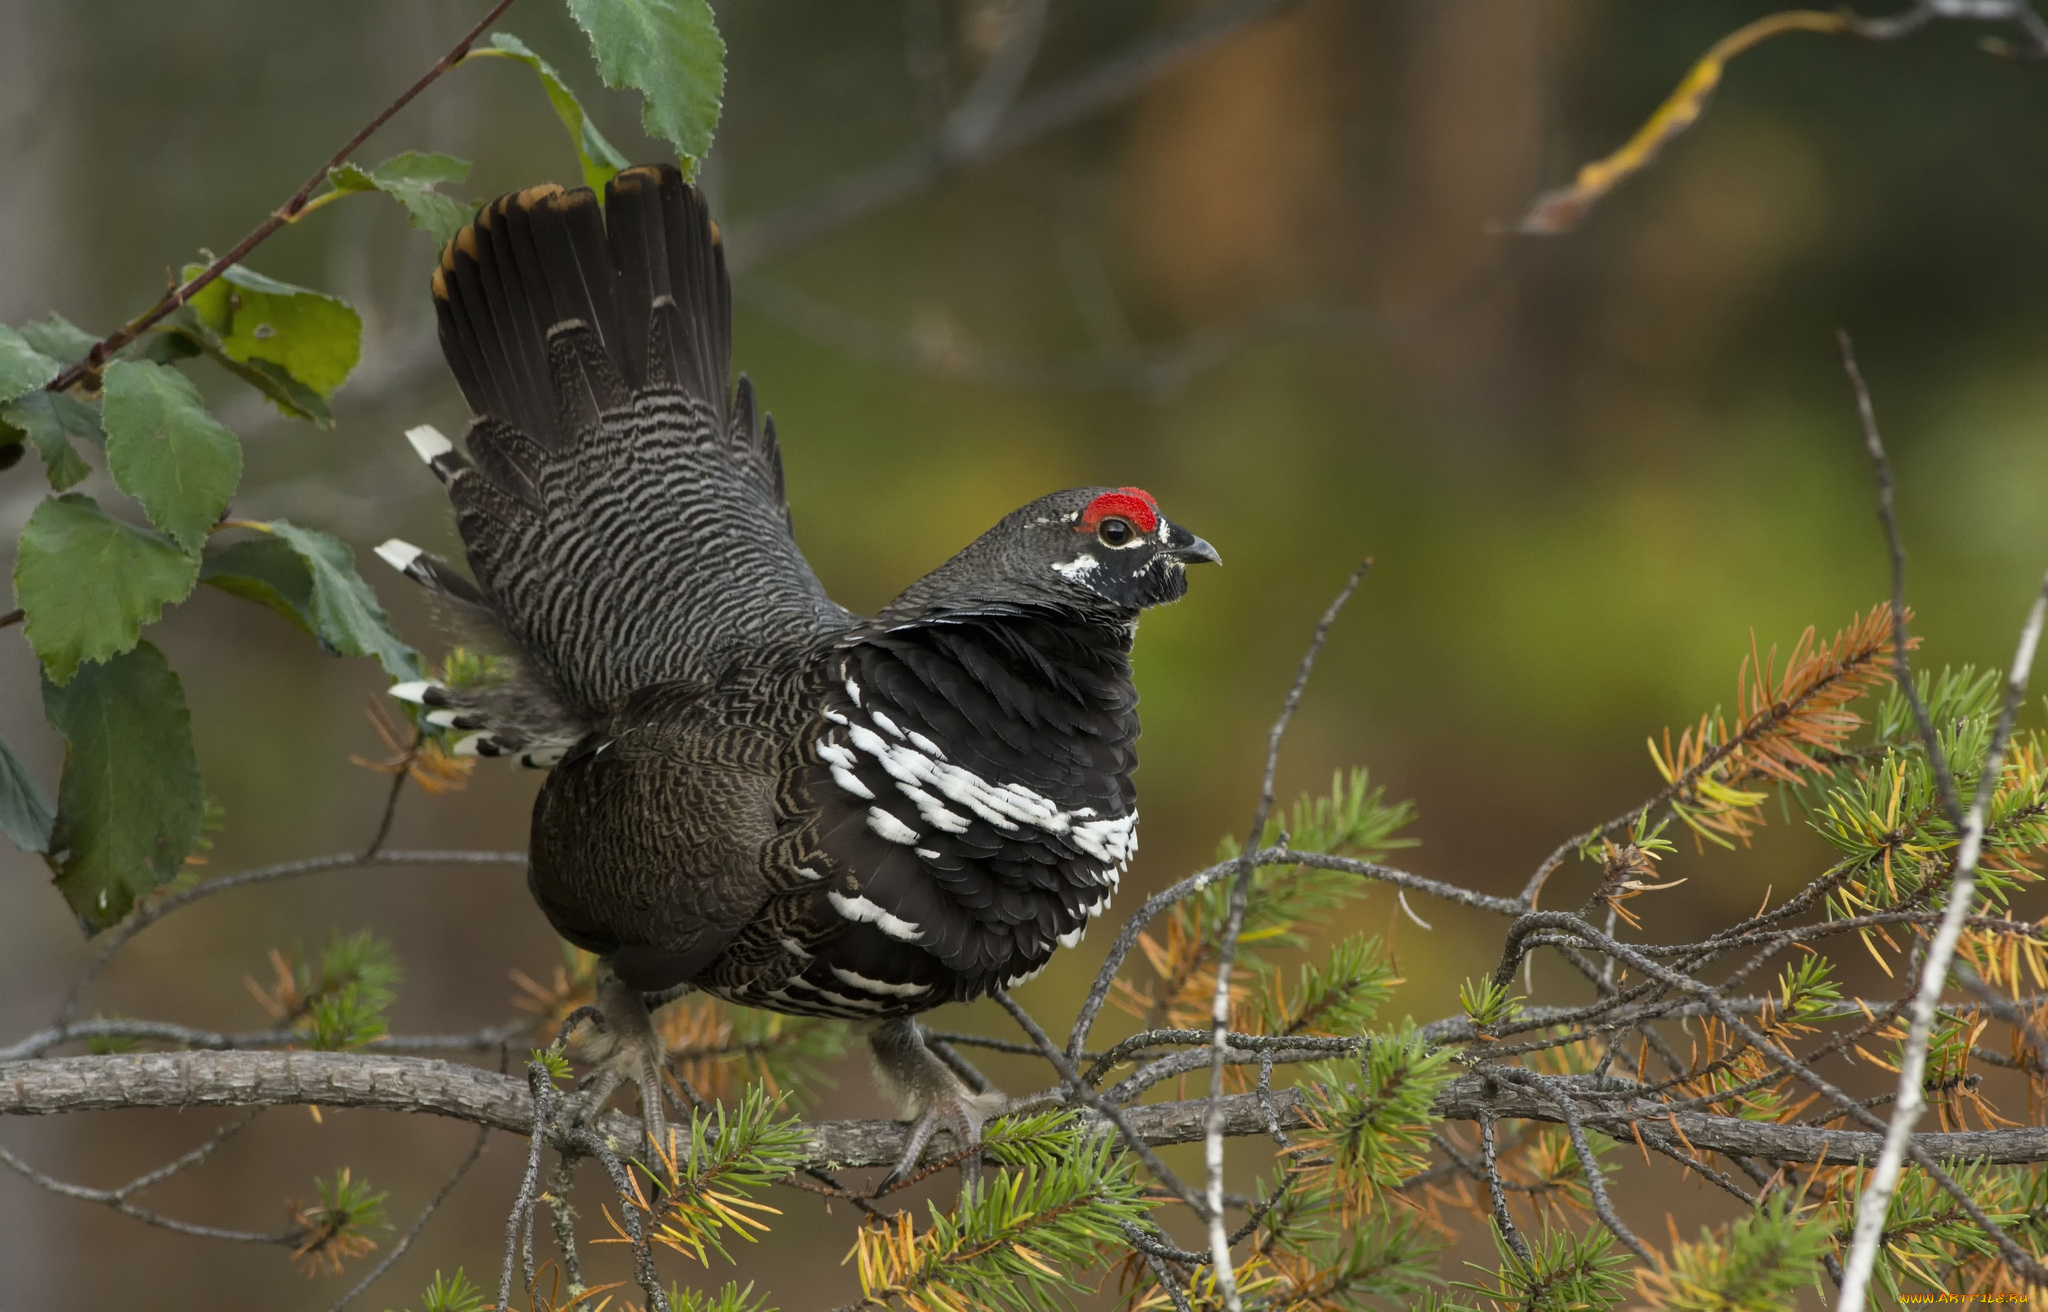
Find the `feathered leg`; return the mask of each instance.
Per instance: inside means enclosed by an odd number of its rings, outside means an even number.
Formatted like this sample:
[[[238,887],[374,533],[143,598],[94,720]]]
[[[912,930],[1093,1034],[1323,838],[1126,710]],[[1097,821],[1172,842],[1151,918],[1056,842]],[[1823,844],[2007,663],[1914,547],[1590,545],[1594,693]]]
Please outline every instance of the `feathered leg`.
[[[917,1022],[907,1017],[880,1022],[869,1037],[878,1082],[893,1095],[912,1126],[904,1153],[880,1187],[883,1191],[911,1174],[935,1130],[943,1126],[951,1130],[962,1149],[979,1149],[983,1125],[1003,1108],[1008,1099],[996,1089],[977,1094],[925,1046]],[[980,1156],[975,1151],[961,1162],[963,1189],[970,1188],[979,1178]]]
[[[623,983],[607,964],[599,963],[595,981],[596,1004],[603,1017],[603,1029],[591,1049],[598,1066],[584,1080],[581,1091],[584,1116],[592,1115],[621,1083],[630,1080],[639,1092],[643,1119],[649,1139],[665,1153],[668,1147],[662,1074],[665,1054],[643,994]]]

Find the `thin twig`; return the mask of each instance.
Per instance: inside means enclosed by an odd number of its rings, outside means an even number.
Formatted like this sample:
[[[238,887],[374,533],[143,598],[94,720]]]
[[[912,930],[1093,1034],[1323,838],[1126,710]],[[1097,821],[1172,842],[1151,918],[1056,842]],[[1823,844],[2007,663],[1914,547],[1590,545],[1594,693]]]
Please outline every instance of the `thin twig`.
[[[432,1217],[480,1157],[487,1144],[492,1127],[480,1127],[471,1149],[424,1207],[413,1223],[395,1243],[381,1261],[331,1307],[329,1312],[342,1312],[380,1278],[390,1270],[416,1240]]]
[[[1962,823],[1952,881],[1939,930],[1928,946],[1913,1004],[1907,1040],[1899,1065],[1898,1098],[1886,1130],[1884,1147],[1859,1202],[1839,1306],[1857,1312],[1864,1307],[1893,1192],[1925,1101],[1923,1072],[1935,1011],[1947,981],[1951,960],[1974,899],[1975,877],[1984,834],[1985,818],[2003,771],[2005,751],[2048,612],[2048,577],[2044,579],[2021,634],[2007,682],[2004,704],[1985,759],[1974,800]],[[2013,1247],[2008,1237],[2000,1248]],[[2028,1263],[2015,1265],[2023,1274]]]
[[[425,728],[416,728],[412,742],[397,762],[376,829],[363,854],[366,859],[376,858],[389,835],[395,819],[396,810],[405,785],[409,778],[411,767],[426,740]]]
[[[1200,1216],[1207,1220],[1208,1208],[1204,1200],[1161,1160],[1151,1146],[1132,1124],[1124,1110],[1091,1089],[1034,1019],[1002,989],[991,994],[1012,1016],[1037,1045],[1040,1052],[1054,1067],[1070,1094],[1109,1121],[1159,1182],[1169,1188]]]
[[[531,1293],[533,1286],[533,1264],[530,1243],[530,1217],[537,1205],[541,1157],[547,1142],[546,1126],[559,1114],[560,1099],[546,1065],[537,1057],[528,1064],[528,1081],[533,1097],[533,1127],[530,1135],[528,1157],[520,1185],[506,1222],[506,1245],[496,1312],[509,1312],[515,1260],[523,1251],[527,1292]],[[622,1209],[630,1214],[631,1205],[622,1190]],[[556,1042],[559,1048],[573,1020],[563,1026],[563,1037]]]
[[[1146,926],[1160,913],[1225,876],[1237,866],[1237,860],[1216,863],[1187,877],[1148,899],[1124,922],[1077,1015],[1067,1046],[1066,1056],[1070,1063],[1079,1061],[1093,1024],[1128,954],[1136,945]]]
[[[1192,1307],[1177,1280],[1162,1258],[1150,1252],[1143,1252],[1144,1256],[1160,1287],[1167,1292],[1176,1312],[1193,1312]]]
[[[52,1193],[102,1205],[122,1214],[154,1226],[190,1236],[233,1242],[294,1247],[303,1240],[304,1234],[299,1230],[271,1233],[239,1231],[187,1222],[127,1202],[124,1190],[101,1190],[73,1184],[40,1172],[0,1145],[0,1162],[30,1182]],[[245,1120],[216,1135],[214,1141],[173,1164],[181,1169],[192,1161],[201,1159],[244,1124]]]
[[[346,162],[371,136],[431,84],[461,61],[474,43],[507,11],[513,0],[501,0],[444,55],[430,69],[357,132],[283,204],[229,250],[195,276],[170,289],[148,310],[93,345],[82,361],[60,372],[47,386],[48,391],[60,392],[97,373],[113,354],[180,307],[283,227],[295,221],[318,187],[327,181],[331,171]]]
[[[580,1159],[578,1155],[565,1151],[559,1154],[556,1169],[547,1194],[552,1224],[568,1285],[568,1292],[572,1297],[583,1293],[586,1287],[583,1277],[575,1228],[576,1213],[573,1204],[573,1189],[575,1168]]]
[[[1965,822],[1954,779],[1910,664],[1905,597],[1906,554],[1896,515],[1894,478],[1874,412],[1871,396],[1854,354],[1852,341],[1847,331],[1838,329],[1837,338],[1842,364],[1854,394],[1866,450],[1873,466],[1878,488],[1878,513],[1890,555],[1892,587],[1891,606],[1896,683],[1908,702],[1932,768],[1942,806],[1958,832]]]
[[[1545,1091],[1563,1114],[1569,1137],[1587,1183],[1589,1195],[1596,1214],[1604,1225],[1643,1262],[1651,1264],[1654,1260],[1650,1252],[1614,1211],[1606,1189],[1604,1177],[1584,1132],[1575,1101],[1569,1094],[1559,1091],[1553,1083],[1531,1072],[1519,1072],[1518,1076],[1522,1081]]]
[[[1507,1207],[1505,1186],[1499,1171],[1493,1117],[1482,1117],[1479,1123],[1483,1172],[1490,1191],[1494,1223],[1504,1240],[1525,1264],[1534,1262],[1527,1243],[1516,1226]]]
[[[525,853],[460,850],[441,851],[389,850],[368,855],[358,852],[338,853],[261,867],[197,884],[142,903],[130,919],[108,932],[62,1002],[53,1024],[61,1029],[70,1023],[89,984],[122,947],[165,916],[214,894],[236,888],[314,873],[390,865],[481,864],[525,864]]]
[[[651,1250],[642,1220],[639,1196],[624,1165],[610,1147],[600,1141],[594,1141],[592,1155],[598,1158],[610,1177],[621,1204],[620,1209],[624,1225],[632,1244],[636,1280],[647,1297],[647,1312],[673,1312],[653,1264]]]
[[[1275,806],[1275,785],[1281,748],[1288,727],[1308,683],[1316,659],[1336,621],[1372,563],[1369,557],[1354,569],[1317,624],[1294,679],[1269,733],[1259,801],[1236,867],[1229,908],[1218,949],[1212,1006],[1209,1111],[1205,1147],[1209,1233],[1217,1287],[1227,1312],[1241,1312],[1241,1300],[1230,1255],[1230,1241],[1223,1204],[1224,1139],[1222,1110],[1231,1012],[1230,978],[1267,822]]]

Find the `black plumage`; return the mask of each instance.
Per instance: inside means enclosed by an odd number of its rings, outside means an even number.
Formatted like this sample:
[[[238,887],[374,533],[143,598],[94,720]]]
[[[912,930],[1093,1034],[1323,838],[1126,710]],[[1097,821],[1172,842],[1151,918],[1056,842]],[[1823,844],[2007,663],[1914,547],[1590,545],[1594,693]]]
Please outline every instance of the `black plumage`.
[[[475,729],[469,748],[553,767],[534,808],[529,881],[536,900],[563,937],[601,956],[623,993],[663,994],[684,986],[782,1012],[890,1019],[977,997],[1034,973],[1105,908],[1135,847],[1136,701],[1128,657],[1140,610],[1181,596],[1187,563],[1216,557],[1137,489],[1086,488],[1054,493],[1017,510],[870,620],[830,602],[793,541],[772,420],[758,423],[752,384],[730,378],[730,295],[719,238],[699,195],[670,168],[621,172],[605,193],[535,187],[493,202],[447,246],[433,281],[444,352],[474,414],[464,453],[426,429],[412,440],[447,486],[475,583],[404,543],[381,549],[400,569],[499,626],[518,673],[481,690],[405,684],[396,693],[432,705],[436,724]],[[876,1050],[914,1047],[915,1031],[895,1027]]]

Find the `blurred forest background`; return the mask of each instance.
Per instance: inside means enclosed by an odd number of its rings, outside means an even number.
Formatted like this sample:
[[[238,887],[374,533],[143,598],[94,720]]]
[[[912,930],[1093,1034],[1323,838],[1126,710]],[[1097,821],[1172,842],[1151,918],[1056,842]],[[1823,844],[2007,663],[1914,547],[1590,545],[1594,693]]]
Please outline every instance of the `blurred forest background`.
[[[1067,484],[1141,484],[1226,558],[1141,633],[1143,850],[1123,903],[1197,868],[1251,814],[1266,729],[1316,616],[1359,556],[1378,562],[1329,646],[1282,760],[1283,798],[1356,763],[1421,810],[1412,869],[1510,894],[1556,843],[1654,790],[1644,737],[1729,700],[1742,653],[1840,625],[1888,590],[1870,480],[1832,332],[1854,333],[1898,467],[1923,661],[2001,664],[2048,551],[2048,69],[1978,51],[1979,28],[1938,26],[1889,46],[1794,34],[1739,59],[1705,120],[1570,235],[1538,244],[1501,235],[1534,195],[1620,143],[1713,40],[1770,7],[1752,0],[1308,0],[1246,29],[1109,110],[814,239],[748,258],[749,230],[933,134],[1011,21],[1007,0],[753,0],[719,6],[730,62],[726,116],[704,178],[741,268],[736,353],[779,422],[798,536],[836,599],[870,611],[1017,504]],[[58,312],[99,333],[138,310],[202,247],[225,248],[476,19],[472,0],[309,2],[0,0],[0,322]],[[433,655],[444,646],[418,596],[367,553],[393,534],[445,551],[454,540],[440,492],[399,436],[417,422],[459,432],[466,412],[435,348],[425,279],[434,251],[391,205],[339,204],[265,246],[254,268],[349,297],[366,315],[365,361],[323,433],[239,398],[224,414],[248,442],[240,516],[284,517],[346,537],[408,638]],[[367,927],[393,940],[406,970],[395,1030],[473,1029],[511,1015],[509,970],[549,974],[559,949],[511,868],[352,871],[237,892],[144,937],[107,976],[88,1009],[238,1029],[267,1023],[244,986],[274,946]],[[329,660],[264,609],[205,593],[155,631],[191,695],[209,794],[226,809],[210,872],[363,845],[387,784],[348,759],[384,754],[363,713],[384,682],[370,663]],[[280,1252],[175,1237],[0,1174],[0,1308],[326,1307],[347,1283],[301,1277]],[[314,1176],[345,1162],[386,1190],[402,1226],[466,1148],[467,1127],[370,1113],[278,1111],[155,1202],[193,1220],[274,1230]],[[468,195],[575,177],[575,159],[526,69],[486,60],[439,83],[369,149],[440,149],[477,160]],[[40,860],[0,852],[0,1040],[45,1024],[87,948]],[[111,1185],[199,1141],[211,1115],[132,1112],[0,1126],[7,1145],[64,1178]],[[437,1267],[493,1281],[521,1149],[501,1137],[416,1247],[360,1307],[402,1306]],[[1343,927],[1392,933],[1407,983],[1383,1014],[1450,1015],[1458,980],[1492,965],[1500,928],[1437,906],[1424,933],[1377,891]],[[1795,820],[1738,857],[1680,855],[1652,917],[1732,918],[1828,858]],[[851,1213],[783,1190],[784,1219],[738,1269],[793,1309],[846,1301]],[[394,846],[519,848],[538,777],[485,764],[465,793],[403,800]],[[1180,0],[1056,0],[1027,92],[1083,73],[1197,8]],[[560,6],[532,3],[501,23],[552,60],[630,157],[662,157],[639,133],[637,97],[604,92]],[[0,730],[51,789],[61,754],[39,711],[35,662],[17,630],[0,635]],[[1020,995],[1063,1029],[1105,944],[1092,941]],[[10,543],[45,489],[33,459],[0,477],[0,540]],[[852,1058],[816,1116],[888,1114]],[[985,1003],[931,1020],[1008,1035],[1009,1021]],[[1576,903],[1589,872],[1566,870],[1546,901]],[[991,1063],[1017,1092],[1040,1076]]]

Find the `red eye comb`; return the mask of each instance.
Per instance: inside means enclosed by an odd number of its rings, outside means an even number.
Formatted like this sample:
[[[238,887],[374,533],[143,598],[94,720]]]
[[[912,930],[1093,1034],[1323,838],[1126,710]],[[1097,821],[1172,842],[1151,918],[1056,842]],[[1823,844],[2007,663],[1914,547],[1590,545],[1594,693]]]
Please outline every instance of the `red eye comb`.
[[[1119,516],[1129,520],[1140,532],[1149,533],[1155,529],[1159,518],[1156,500],[1141,488],[1125,487],[1096,497],[1084,510],[1077,525],[1079,531],[1093,532],[1105,517]]]

